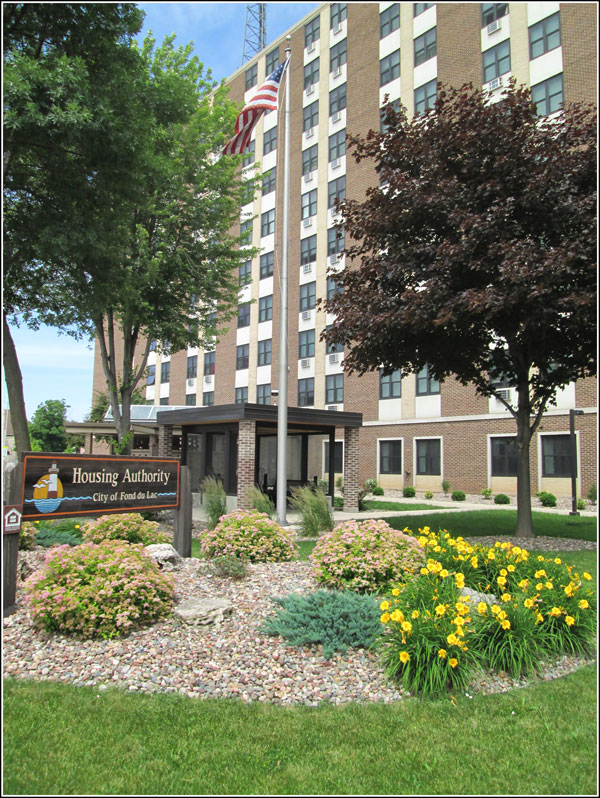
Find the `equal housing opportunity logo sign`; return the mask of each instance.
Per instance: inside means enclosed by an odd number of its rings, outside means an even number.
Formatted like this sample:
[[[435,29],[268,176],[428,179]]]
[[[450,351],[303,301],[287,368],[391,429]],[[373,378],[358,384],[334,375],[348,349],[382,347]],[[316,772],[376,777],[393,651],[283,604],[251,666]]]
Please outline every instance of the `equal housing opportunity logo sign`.
[[[149,458],[145,457],[69,455],[48,453],[26,453],[21,457],[24,466],[22,494],[23,520],[144,510],[175,509],[179,507],[180,479],[180,461],[172,458]]]

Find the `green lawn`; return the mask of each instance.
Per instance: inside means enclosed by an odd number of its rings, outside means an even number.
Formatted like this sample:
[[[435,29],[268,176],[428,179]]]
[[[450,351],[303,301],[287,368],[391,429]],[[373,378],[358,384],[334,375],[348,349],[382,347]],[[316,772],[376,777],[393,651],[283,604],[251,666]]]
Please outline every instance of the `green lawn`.
[[[491,696],[450,696],[428,701],[409,699],[388,706],[376,704],[285,708],[276,705],[248,704],[232,700],[197,700],[175,695],[145,695],[49,683],[7,680],[4,691],[4,794],[54,795],[212,795],[378,795],[437,794],[570,795],[596,794],[596,666],[591,666],[554,681]]]
[[[438,505],[433,505],[425,503],[412,503],[388,501],[369,500],[364,502],[365,512],[395,511],[396,510],[400,512],[411,511],[444,509]]]

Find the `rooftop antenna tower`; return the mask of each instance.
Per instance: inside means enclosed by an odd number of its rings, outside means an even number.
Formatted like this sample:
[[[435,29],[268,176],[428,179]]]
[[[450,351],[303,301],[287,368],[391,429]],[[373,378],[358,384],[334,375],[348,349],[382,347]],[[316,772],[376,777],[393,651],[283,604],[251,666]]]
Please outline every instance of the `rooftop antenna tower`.
[[[266,3],[247,3],[246,8],[246,16],[243,51],[242,61],[242,65],[250,60],[266,46]]]

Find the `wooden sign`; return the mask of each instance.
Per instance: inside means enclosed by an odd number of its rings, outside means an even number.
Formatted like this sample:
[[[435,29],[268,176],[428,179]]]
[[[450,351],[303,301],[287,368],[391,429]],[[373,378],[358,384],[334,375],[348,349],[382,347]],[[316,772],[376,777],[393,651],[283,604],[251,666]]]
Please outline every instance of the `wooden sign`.
[[[179,507],[180,461],[173,458],[161,458],[102,455],[98,456],[51,453],[24,453],[21,457],[24,466],[21,499],[24,520],[59,518],[118,512],[138,512],[144,510],[175,509]]]
[[[22,507],[19,505],[3,505],[3,533],[6,534],[17,533],[21,530],[22,516]]]

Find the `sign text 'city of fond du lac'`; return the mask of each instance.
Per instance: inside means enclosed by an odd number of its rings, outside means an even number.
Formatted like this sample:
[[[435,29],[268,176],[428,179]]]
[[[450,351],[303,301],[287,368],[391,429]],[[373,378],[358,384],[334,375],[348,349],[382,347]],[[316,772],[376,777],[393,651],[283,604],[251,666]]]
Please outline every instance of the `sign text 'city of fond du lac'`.
[[[179,505],[180,463],[178,459],[145,457],[69,455],[46,453],[23,453],[22,460],[24,465],[22,499],[24,520],[65,517],[80,515],[102,514],[114,512],[168,509],[176,509]]]

